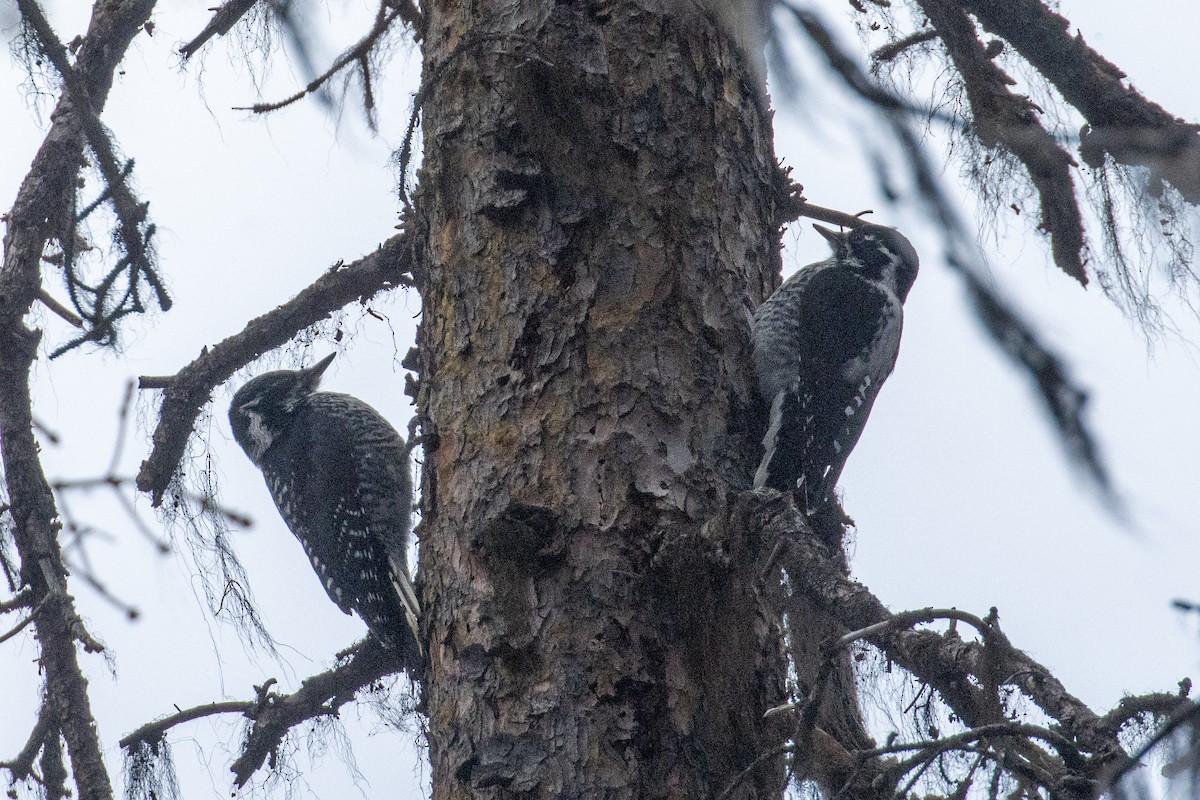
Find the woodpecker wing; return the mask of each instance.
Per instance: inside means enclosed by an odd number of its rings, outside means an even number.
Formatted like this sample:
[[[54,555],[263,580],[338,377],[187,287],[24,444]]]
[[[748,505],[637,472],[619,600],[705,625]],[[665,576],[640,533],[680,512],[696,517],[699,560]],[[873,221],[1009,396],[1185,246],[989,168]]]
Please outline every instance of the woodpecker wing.
[[[389,423],[369,405],[349,395],[322,392],[311,394],[296,408],[287,436],[281,437],[264,457],[263,471],[275,502],[288,526],[300,541],[331,600],[345,613],[356,612],[379,639],[405,649],[409,637],[419,650],[416,628],[419,609],[407,566],[406,551],[411,522],[412,484],[404,441]]]

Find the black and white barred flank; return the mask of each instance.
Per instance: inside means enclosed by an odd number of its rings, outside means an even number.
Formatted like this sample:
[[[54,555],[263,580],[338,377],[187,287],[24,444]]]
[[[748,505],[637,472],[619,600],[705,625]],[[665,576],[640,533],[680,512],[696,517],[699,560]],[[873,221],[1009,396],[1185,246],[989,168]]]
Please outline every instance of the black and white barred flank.
[[[809,514],[827,503],[849,455],[861,435],[874,400],[896,362],[903,324],[903,304],[917,276],[919,260],[914,248],[903,235],[888,227],[866,224],[842,234],[814,225],[834,249],[829,259],[807,266],[788,279],[756,311],[751,329],[759,393],[769,408],[763,458],[755,476],[754,487],[768,486],[782,491],[797,490]]]

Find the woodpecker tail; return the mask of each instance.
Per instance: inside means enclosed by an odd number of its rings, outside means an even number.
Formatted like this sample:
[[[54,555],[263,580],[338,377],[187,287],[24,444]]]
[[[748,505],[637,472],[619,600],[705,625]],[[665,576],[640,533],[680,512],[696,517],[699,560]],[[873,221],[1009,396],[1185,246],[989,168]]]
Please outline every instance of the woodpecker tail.
[[[777,394],[771,404],[768,429],[763,439],[763,456],[754,478],[754,488],[768,487],[787,492],[796,492],[798,501],[802,503],[807,514],[812,514],[825,503],[830,488],[829,470],[826,464],[813,462],[816,451],[815,411],[811,406],[812,397],[797,380]]]
[[[408,572],[407,565],[399,560],[404,556],[396,554],[389,554],[389,564],[392,583],[404,610],[406,620],[415,643],[418,655],[424,658],[424,651],[421,641],[419,626],[420,612],[420,605],[416,595],[414,586]]]

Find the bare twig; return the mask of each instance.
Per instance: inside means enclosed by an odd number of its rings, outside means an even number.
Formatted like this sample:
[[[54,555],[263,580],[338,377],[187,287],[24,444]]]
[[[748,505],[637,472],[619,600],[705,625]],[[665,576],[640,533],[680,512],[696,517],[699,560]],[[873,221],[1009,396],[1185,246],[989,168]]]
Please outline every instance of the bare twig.
[[[179,51],[184,60],[190,59],[205,44],[215,36],[227,34],[238,21],[255,5],[258,0],[228,0],[214,10],[213,16],[199,34],[190,41],[180,47]]]
[[[1010,643],[992,617],[981,619],[952,610],[948,616],[969,622],[984,632],[983,642],[966,641],[955,635],[945,636],[930,630],[911,630],[911,625],[938,612],[922,611],[894,616],[862,586],[848,579],[820,544],[799,532],[807,530],[805,520],[787,496],[759,492],[745,495],[756,507],[754,519],[766,535],[788,537],[789,545],[781,556],[789,575],[804,576],[794,586],[836,617],[846,629],[854,631],[845,640],[868,639],[893,662],[933,688],[964,723],[982,731],[992,724],[1011,724],[998,693],[1001,686],[1014,686],[1058,723],[1051,746],[1061,748],[1062,762],[1055,762],[1049,754],[1022,737],[1013,737],[1014,753],[1000,754],[1007,769],[1023,772],[1029,780],[1045,785],[1057,775],[1098,779],[1103,770],[1128,758],[1110,726],[1074,696],[1046,669]],[[1075,766],[1076,753],[1084,763]]]
[[[165,735],[167,731],[176,726],[182,724],[209,716],[228,713],[237,713],[249,715],[259,704],[255,701],[223,701],[205,704],[180,711],[143,725],[120,740],[119,746],[126,749],[143,742],[150,743],[155,742]]]
[[[51,444],[55,445],[59,444],[61,440],[59,435],[36,417],[32,417],[32,424],[34,429],[44,437]],[[4,509],[7,510],[7,505]]]
[[[60,303],[44,289],[40,289],[38,297],[39,301],[49,310],[73,326],[81,329],[84,327],[82,318]]]
[[[1186,725],[1196,723],[1200,718],[1200,704],[1190,703],[1178,708],[1149,741],[1145,742],[1128,760],[1118,765],[1106,778],[1103,785],[1103,791],[1096,794],[1099,796],[1116,786],[1127,773],[1139,766],[1143,758],[1180,728]]]
[[[30,607],[32,602],[33,594],[29,589],[23,589],[8,601],[0,602],[0,614],[7,613],[18,609]]]
[[[197,503],[201,511],[210,512],[225,519],[230,523],[245,528],[253,527],[253,519],[247,515],[223,505],[211,497],[199,496],[188,493],[189,498]]]
[[[943,609],[927,608],[925,609],[897,613],[889,619],[847,634],[835,643],[837,647],[846,647],[856,641],[876,637],[890,630],[901,628],[910,628],[917,624],[931,622],[941,618],[965,622],[975,628],[986,640],[992,632],[992,626],[983,619],[973,614],[955,609]]]
[[[15,636],[31,623],[32,623],[38,614],[45,606],[51,597],[49,596],[43,598],[33,610],[13,628],[3,634],[0,634],[0,643],[7,641]]]
[[[1083,757],[1075,746],[1063,736],[1047,728],[1029,724],[1010,722],[982,726],[941,738],[887,745],[859,753],[862,758],[937,748],[941,750],[957,749],[963,745],[990,738],[1003,737],[1022,737],[1039,739],[1058,751],[1068,765],[1077,765],[1083,761]]]
[[[815,205],[804,201],[797,211],[797,215],[848,228],[853,228],[866,224],[866,220],[862,219],[863,214],[872,213],[868,210],[854,214]]]
[[[878,48],[871,55],[872,61],[879,62],[893,60],[906,50],[912,47],[934,39],[938,36],[935,30],[925,29]]]
[[[132,620],[139,615],[135,607],[115,597],[91,570],[82,541],[84,534],[96,534],[98,530],[90,526],[79,525],[73,516],[67,499],[70,492],[109,488],[125,510],[136,531],[152,543],[161,554],[170,552],[170,545],[143,521],[125,490],[133,485],[135,479],[118,474],[135,390],[135,382],[129,381],[120,407],[112,454],[106,472],[102,475],[80,478],[58,479],[49,484],[56,497],[68,531],[76,533],[76,541],[80,543],[78,551],[87,569],[79,575],[104,598],[119,608]],[[246,515],[227,509],[206,498],[187,491],[183,498],[197,504],[201,510],[213,511],[235,524],[250,528],[252,522]]]
[[[366,63],[366,58],[398,18],[402,18],[403,4],[393,5],[385,0],[380,6],[374,23],[368,33],[354,45],[341,54],[325,72],[310,81],[304,89],[280,101],[260,103],[245,107],[234,107],[234,110],[245,110],[256,114],[267,113],[285,108],[303,98],[318,91],[333,77],[348,66],[358,63]],[[369,81],[369,75],[364,79]]]
[[[135,530],[150,542],[161,553],[169,553],[171,548],[168,542],[158,535],[144,522],[124,490],[134,485],[134,478],[110,473],[104,475],[81,478],[57,479],[49,484],[58,498],[63,518],[68,524],[68,528],[83,533],[98,533],[97,529],[78,524],[71,514],[66,498],[68,493],[75,491],[89,491],[97,489],[111,489],[114,496],[124,509]],[[235,525],[248,528],[253,526],[253,521],[248,515],[225,507],[208,498],[192,492],[183,492],[183,499],[193,502],[202,511],[212,511]]]
[[[49,722],[49,713],[44,704],[40,710],[33,728],[25,744],[17,755],[11,760],[0,762],[0,769],[7,769],[10,774],[10,780],[14,782],[29,779],[33,774],[33,764],[47,737],[54,733]]]
[[[139,390],[160,390],[169,388],[175,380],[175,376],[139,376],[137,385]]]
[[[99,579],[91,569],[79,569],[72,563],[72,574],[80,579],[105,601],[122,612],[129,621],[136,621],[141,615],[140,610],[135,606],[121,599],[108,588],[106,584]]]
[[[780,5],[792,14],[808,36],[821,51],[832,69],[836,71],[845,83],[858,94],[879,108],[889,111],[910,113],[925,118],[951,122],[955,121],[931,109],[919,108],[873,81],[836,44],[831,33],[811,11],[797,7],[785,1]]]
[[[113,451],[107,471],[108,476],[115,475],[123,452],[125,438],[127,431],[130,412],[134,396],[135,388],[135,383],[131,380],[127,382],[121,405],[118,414],[118,424],[114,439]]]

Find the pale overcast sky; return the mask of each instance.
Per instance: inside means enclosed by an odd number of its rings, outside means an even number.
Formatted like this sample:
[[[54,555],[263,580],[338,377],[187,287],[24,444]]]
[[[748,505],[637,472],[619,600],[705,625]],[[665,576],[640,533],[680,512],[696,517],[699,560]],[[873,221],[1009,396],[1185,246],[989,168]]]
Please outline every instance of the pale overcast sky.
[[[950,605],[983,615],[994,605],[1011,640],[1050,667],[1069,689],[1102,713],[1126,693],[1173,689],[1184,675],[1200,676],[1200,625],[1168,605],[1176,596],[1200,601],[1199,457],[1200,325],[1182,303],[1171,306],[1179,335],[1150,341],[1094,287],[1085,292],[1047,263],[1045,243],[1017,222],[980,241],[994,268],[995,283],[1035,319],[1092,394],[1088,415],[1131,511],[1133,530],[1115,524],[1065,459],[1025,382],[984,339],[969,316],[958,279],[940,263],[940,241],[917,204],[890,207],[880,198],[858,142],[883,143],[870,116],[833,88],[816,61],[801,58],[806,95],[776,113],[777,151],[814,203],[855,211],[873,207],[877,221],[901,227],[922,252],[922,272],[908,302],[901,359],[844,474],[845,507],[860,524],[852,550],[853,573],[894,610]],[[290,297],[334,263],[364,255],[393,233],[397,209],[390,153],[403,136],[418,60],[402,48],[377,86],[381,135],[371,137],[353,101],[335,118],[309,100],[264,119],[231,108],[288,95],[306,81],[279,60],[266,76],[246,73],[238,44],[220,39],[183,71],[173,50],[206,24],[205,4],[162,3],[153,37],[138,36],[103,117],[128,155],[137,159],[136,183],[159,229],[158,252],[176,308],[127,325],[121,354],[81,350],[37,367],[36,414],[63,442],[43,449],[51,477],[80,477],[102,473],[112,450],[113,424],[126,382],[140,374],[171,374],[199,352]],[[275,512],[261,479],[232,441],[225,417],[228,387],[200,428],[211,449],[196,444],[197,467],[211,454],[225,504],[254,516],[256,527],[233,536],[257,600],[282,648],[284,663],[246,650],[233,627],[209,618],[187,547],[159,557],[103,493],[72,502],[78,516],[111,533],[88,547],[96,572],[143,615],[135,624],[79,583],[74,589],[93,631],[110,646],[110,660],[85,655],[97,720],[114,775],[122,771],[117,739],[144,722],[179,707],[252,695],[252,686],[271,676],[292,687],[365,631],[328,602],[299,547]],[[1133,84],[1172,113],[1200,121],[1200,57],[1194,45],[1200,12],[1193,0],[1151,0],[1136,7],[1114,0],[1063,0],[1060,7],[1090,43],[1127,72]],[[422,797],[428,773],[411,753],[413,737],[385,727],[369,709],[346,708],[342,722],[353,743],[358,774],[344,766],[336,743],[313,767],[302,747],[290,785],[302,797]],[[355,307],[344,312],[345,350],[327,373],[325,387],[366,398],[403,431],[410,416],[399,360],[411,345],[419,301],[398,291],[369,304],[384,320]],[[0,101],[0,207],[7,209],[42,137],[52,98],[34,95],[20,70],[5,63]],[[178,728],[170,735],[185,797],[226,796],[241,722],[210,718]],[[25,740],[36,700],[35,646],[27,634],[0,646],[0,759],[11,757]],[[323,64],[370,23],[371,3],[345,0],[313,20],[322,31],[333,28],[320,55]],[[120,469],[131,476],[146,453],[158,397],[142,396]],[[824,241],[800,223],[785,235],[787,272],[826,256]],[[82,29],[84,2],[55,2],[49,8],[64,41]],[[853,45],[845,2],[826,0],[816,4]],[[71,334],[56,318],[44,318],[50,348]],[[0,8],[6,38],[14,33],[14,11]],[[142,517],[156,526],[147,499],[138,497]],[[944,177],[957,185],[958,165],[950,163]],[[324,355],[332,344],[321,340],[309,356]],[[970,195],[959,191],[971,222]]]

